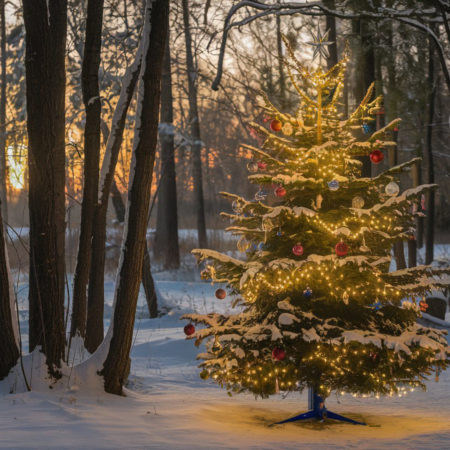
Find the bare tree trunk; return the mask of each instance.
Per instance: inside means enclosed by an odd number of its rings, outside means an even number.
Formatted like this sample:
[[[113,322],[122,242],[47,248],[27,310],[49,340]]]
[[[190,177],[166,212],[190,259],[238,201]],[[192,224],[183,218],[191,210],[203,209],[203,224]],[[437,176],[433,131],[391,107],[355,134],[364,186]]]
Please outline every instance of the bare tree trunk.
[[[158,301],[154,282],[151,270],[151,266],[150,255],[147,244],[145,249],[143,265],[142,274],[142,282],[144,289],[149,312],[150,318],[154,318],[158,317]]]
[[[188,78],[189,108],[189,114],[191,130],[191,137],[192,141],[191,148],[192,153],[193,173],[194,200],[197,216],[198,242],[200,248],[207,248],[207,239],[203,190],[202,175],[201,150],[203,145],[201,140],[199,118],[197,100],[197,69],[195,68],[192,50],[192,41],[189,20],[189,7],[188,0],[182,0],[183,15],[186,50],[186,59]]]
[[[132,341],[135,315],[146,245],[146,235],[152,177],[157,140],[161,83],[161,73],[167,30],[168,0],[147,0],[143,37],[146,41],[143,59],[133,151],[133,158],[130,170],[129,195],[126,218],[126,228],[116,286],[114,314],[112,321],[112,334],[108,352],[102,372],[106,392],[122,395],[122,388],[129,371],[129,358]]]
[[[279,15],[276,15],[276,22],[277,44],[278,70],[279,74],[279,78],[278,82],[279,88],[279,104],[281,109],[284,110],[286,107],[286,83],[284,69],[284,62],[282,48],[281,19]]]
[[[113,182],[111,186],[111,198],[116,215],[117,221],[120,223],[124,223],[125,217],[126,208],[121,194],[118,188],[115,180],[113,180]]]
[[[105,255],[106,229],[108,203],[119,153],[123,138],[123,134],[128,108],[133,97],[141,65],[142,53],[142,45],[140,45],[133,63],[127,71],[124,77],[118,103],[116,107],[112,121],[111,130],[108,137],[101,173],[100,188],[100,197],[95,211],[92,244],[92,253],[88,291],[88,301],[87,324],[85,343],[86,348],[89,352],[93,353],[103,340],[104,334],[103,314],[104,310],[104,277]]]
[[[12,307],[14,304],[13,291],[11,288],[11,282],[10,278],[8,260],[1,210],[0,208],[0,331],[0,380],[6,377],[11,369],[16,363],[19,356],[19,350],[16,339],[15,332],[15,327],[13,321],[17,319],[15,312]]]
[[[427,181],[430,185],[434,183],[434,167],[432,141],[433,139],[433,124],[435,112],[436,87],[437,81],[435,77],[434,58],[434,45],[430,38],[429,45],[429,62],[428,66],[429,92],[429,115],[427,129],[427,146],[426,144],[427,152],[428,167],[427,176]],[[430,190],[427,196],[426,225],[426,247],[425,264],[431,264],[434,258],[434,237],[435,195],[433,190]]]
[[[178,269],[180,264],[178,237],[177,196],[174,148],[173,105],[171,71],[169,35],[166,44],[162,76],[161,105],[161,123],[159,127],[159,135],[161,146],[161,175],[158,196],[157,223],[154,245],[154,252],[156,259],[160,262],[165,270]]]
[[[87,312],[87,289],[91,259],[91,247],[95,207],[97,203],[100,154],[100,131],[101,109],[98,72],[100,63],[101,41],[103,14],[103,6],[104,0],[88,0],[86,26],[86,33],[81,74],[83,98],[86,112],[84,136],[84,187],[81,214],[80,234],[76,268],[74,278],[74,286],[71,325],[71,337],[78,333],[83,337],[85,337]]]
[[[1,77],[0,100],[0,195],[1,211],[4,221],[8,222],[7,191],[7,173],[6,122],[6,39],[5,6],[5,0],[0,0],[0,12],[1,56]]]
[[[362,53],[361,57],[362,61],[362,78],[361,80],[363,88],[362,90],[364,94],[372,83],[375,82],[375,56],[373,44],[373,31],[369,29],[368,21],[361,20],[359,26],[360,35],[361,39]],[[367,155],[360,158],[363,164],[362,169],[362,177],[372,177],[372,169],[370,159]],[[362,97],[357,100],[361,101]]]
[[[64,315],[65,233],[65,62],[66,46],[67,4],[65,0],[47,2],[43,0],[23,0],[23,7],[26,36],[26,86],[29,184],[30,242],[29,300],[30,306],[29,346],[31,350],[40,345],[46,358],[50,374],[56,377],[60,376],[58,368],[64,355],[65,345]]]
[[[334,16],[330,15],[326,15],[326,29],[329,30],[328,41],[332,41],[332,44],[328,46],[329,52],[329,58],[327,58],[327,66],[329,70],[338,63],[337,41],[336,32],[336,20]],[[335,9],[335,0],[324,0],[324,5],[330,9]]]

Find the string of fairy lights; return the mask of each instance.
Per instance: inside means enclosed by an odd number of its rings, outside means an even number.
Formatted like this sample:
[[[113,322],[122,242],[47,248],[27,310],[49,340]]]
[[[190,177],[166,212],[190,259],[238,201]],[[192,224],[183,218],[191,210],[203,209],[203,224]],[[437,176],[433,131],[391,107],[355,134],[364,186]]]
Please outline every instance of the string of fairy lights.
[[[392,242],[408,233],[414,218],[407,211],[416,200],[414,193],[383,205],[384,199],[398,195],[400,189],[389,172],[378,180],[362,181],[360,193],[347,200],[345,195],[360,173],[361,165],[355,158],[357,152],[369,154],[374,164],[385,158],[379,148],[388,148],[393,142],[381,141],[397,125],[395,121],[373,134],[366,142],[358,143],[352,132],[381,109],[381,96],[371,101],[373,86],[349,119],[341,121],[336,103],[343,86],[348,54],[334,67],[327,71],[317,70],[312,73],[296,59],[289,43],[285,41],[287,50],[294,64],[286,62],[289,77],[301,100],[296,116],[281,113],[264,94],[266,112],[272,119],[269,129],[259,124],[251,124],[264,137],[263,152],[248,146],[262,161],[253,160],[249,168],[251,181],[261,186],[254,203],[231,194],[235,215],[225,214],[233,222],[229,230],[240,236],[237,249],[247,255],[247,264],[241,264],[205,250],[201,258],[215,260],[213,264],[207,264],[201,276],[214,281],[226,281],[242,298],[245,313],[255,311],[255,323],[246,315],[243,321],[222,319],[217,325],[196,316],[194,320],[205,324],[209,330],[197,339],[213,337],[207,348],[208,355],[201,364],[203,378],[211,378],[232,391],[249,390],[264,397],[280,390],[298,390],[315,382],[314,390],[326,397],[333,389],[343,395],[347,389],[354,396],[378,398],[382,395],[404,395],[424,386],[424,376],[448,365],[447,360],[439,358],[434,348],[414,341],[402,342],[398,350],[396,341],[388,348],[385,337],[402,335],[402,326],[415,322],[416,311],[403,309],[400,315],[396,310],[405,294],[401,284],[393,286],[385,275],[390,262]],[[348,340],[342,336],[352,322],[350,318],[336,317],[333,325],[313,309],[324,301],[336,310],[343,304],[367,314],[365,334]],[[314,231],[319,251],[307,254],[300,242],[293,242],[292,254],[285,256],[269,250],[279,247],[280,254],[289,239],[299,239]],[[261,187],[273,183],[275,197],[284,200],[278,216],[273,216],[274,209],[264,204],[265,195]],[[295,320],[279,323],[280,313],[275,305],[285,300],[289,303],[294,298]],[[301,89],[293,73],[294,67],[307,88]],[[339,240],[350,243],[350,255],[346,244],[343,252],[338,251]],[[329,242],[337,241],[334,254],[329,252]],[[272,339],[269,324],[276,328],[278,337]],[[225,299],[226,291],[218,289],[216,298]],[[303,207],[302,213],[296,214],[294,205]],[[263,239],[262,245],[252,245]]]

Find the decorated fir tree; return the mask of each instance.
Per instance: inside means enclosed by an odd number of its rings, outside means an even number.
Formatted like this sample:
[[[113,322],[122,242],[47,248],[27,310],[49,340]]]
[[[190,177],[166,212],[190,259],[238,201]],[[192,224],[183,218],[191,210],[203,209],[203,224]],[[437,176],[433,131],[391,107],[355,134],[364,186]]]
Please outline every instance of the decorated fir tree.
[[[233,213],[221,213],[233,223],[228,230],[240,237],[237,246],[242,255],[239,259],[211,250],[193,250],[200,261],[207,261],[201,276],[214,282],[226,283],[231,293],[240,296],[233,304],[239,309],[235,314],[185,315],[192,322],[185,327],[186,334],[198,344],[207,339],[206,352],[200,355],[203,378],[212,378],[233,393],[249,391],[263,398],[281,391],[300,391],[309,387],[320,401],[334,391],[376,396],[395,393],[415,387],[425,387],[424,382],[431,373],[445,369],[449,363],[445,332],[419,325],[415,320],[421,315],[415,299],[448,285],[447,271],[429,266],[421,266],[389,272],[392,244],[408,239],[414,231],[415,206],[423,194],[437,186],[424,185],[401,192],[395,176],[417,163],[418,159],[391,168],[373,178],[361,178],[361,161],[356,158],[367,154],[375,165],[383,159],[384,151],[395,144],[389,139],[400,120],[395,120],[372,134],[362,134],[381,106],[381,97],[373,99],[373,85],[359,106],[348,118],[344,118],[337,108],[346,68],[347,56],[329,70],[310,70],[297,60],[286,41],[290,58],[285,62],[292,83],[299,96],[299,108],[295,115],[279,111],[264,94],[266,115],[271,119],[269,129],[254,122],[251,126],[265,139],[261,149],[245,145],[254,155],[254,160],[248,164],[250,182],[260,186],[254,200],[247,200],[235,194],[222,193],[232,204]],[[222,300],[226,295],[225,290],[219,288],[215,295]],[[196,330],[193,323],[204,324],[204,328]],[[325,411],[322,404],[313,408]]]

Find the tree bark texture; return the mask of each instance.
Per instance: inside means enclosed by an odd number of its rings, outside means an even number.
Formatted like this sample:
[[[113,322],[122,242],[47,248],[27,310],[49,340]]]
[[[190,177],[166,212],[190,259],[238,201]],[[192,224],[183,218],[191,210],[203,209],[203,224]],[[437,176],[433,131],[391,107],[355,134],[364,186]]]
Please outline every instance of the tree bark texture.
[[[161,123],[159,129],[159,135],[161,147],[161,175],[158,196],[157,221],[154,245],[154,253],[156,258],[162,265],[165,270],[178,269],[180,264],[178,234],[177,201],[176,173],[175,169],[174,146],[173,107],[171,69],[169,35],[166,41],[162,75],[161,102]]]
[[[189,5],[188,0],[182,0],[183,17],[186,51],[186,59],[188,79],[189,111],[189,116],[192,142],[191,146],[193,169],[193,184],[194,202],[197,215],[198,243],[201,248],[207,248],[207,239],[204,200],[202,177],[202,170],[201,155],[202,145],[197,100],[197,71],[195,67],[192,51],[192,41],[189,20]]]
[[[4,228],[2,219],[1,208],[0,210],[0,331],[0,380],[6,377],[11,369],[16,363],[19,356],[19,351],[14,334],[13,317],[11,309],[12,302],[11,295],[10,284],[5,236]]]
[[[375,80],[375,56],[373,44],[374,37],[373,32],[369,27],[368,21],[360,20],[359,27],[361,42],[361,63],[362,67],[361,80],[363,96],[369,87]],[[359,159],[363,162],[362,171],[362,177],[372,177],[372,168],[369,156],[364,156]],[[362,97],[357,99],[360,101]]]
[[[3,220],[8,222],[7,193],[7,163],[6,128],[6,33],[5,10],[5,0],[0,0],[0,33],[1,42],[0,46],[1,54],[1,76],[0,99],[0,193],[1,211],[3,215]]]
[[[430,38],[429,47],[429,59],[428,70],[429,92],[429,102],[427,134],[426,139],[427,163],[428,161],[427,181],[429,184],[433,184],[435,179],[434,174],[433,147],[433,125],[435,114],[436,80],[434,62],[434,45]],[[431,264],[434,258],[434,227],[435,205],[435,194],[433,190],[430,190],[427,195],[426,225],[426,241],[425,264]]]
[[[100,185],[101,191],[94,217],[91,263],[88,290],[88,300],[87,323],[85,341],[85,347],[92,354],[102,342],[104,335],[104,325],[103,321],[104,307],[104,276],[106,235],[107,213],[109,198],[114,178],[115,169],[122,141],[128,108],[133,97],[141,66],[142,52],[142,44],[138,50],[134,61],[125,74],[122,84],[119,100],[114,113],[110,132],[107,141],[104,161],[102,167]]]
[[[154,318],[158,317],[158,307],[157,296],[154,282],[151,270],[150,254],[146,245],[145,249],[143,265],[142,274],[142,282],[144,289],[149,312],[150,318]]]
[[[99,173],[101,132],[100,128],[101,118],[101,106],[98,74],[100,62],[103,9],[104,0],[88,0],[86,26],[86,33],[81,76],[83,99],[85,107],[84,154],[84,185],[81,215],[80,233],[77,260],[74,278],[73,304],[71,322],[71,337],[78,333],[83,337],[85,336],[87,312],[87,290],[91,258],[91,247],[95,209],[97,202]]]
[[[161,83],[161,73],[167,30],[168,0],[147,1],[143,37],[147,40],[143,58],[133,150],[133,159],[130,171],[130,180],[126,219],[126,228],[116,286],[112,335],[107,356],[102,371],[106,393],[122,394],[122,388],[128,374],[128,364],[132,341],[137,300],[142,276],[142,270],[146,245],[146,236],[150,197],[150,192],[156,148],[157,141]]]
[[[26,36],[26,55],[25,59],[28,145],[30,237],[29,334],[30,351],[40,345],[46,357],[50,375],[59,376],[58,368],[64,355],[65,343],[64,316],[64,281],[65,265],[64,261],[65,239],[65,71],[67,0],[23,0],[23,7]]]
[[[327,59],[327,66],[329,70],[338,63],[337,39],[336,38],[336,20],[334,16],[330,15],[326,15],[326,29],[329,30],[328,41],[332,42],[332,44],[328,46],[329,54],[330,55]],[[330,9],[335,9],[335,4],[334,0],[324,0],[324,5]]]

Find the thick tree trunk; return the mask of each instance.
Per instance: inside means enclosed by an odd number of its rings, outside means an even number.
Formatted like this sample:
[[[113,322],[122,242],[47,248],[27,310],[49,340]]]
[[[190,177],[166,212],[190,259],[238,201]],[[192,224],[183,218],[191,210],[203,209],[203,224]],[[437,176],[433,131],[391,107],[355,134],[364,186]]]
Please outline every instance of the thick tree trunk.
[[[102,24],[103,16],[103,6],[104,0],[88,0],[86,26],[86,33],[81,74],[83,98],[86,114],[84,136],[84,186],[81,213],[80,236],[74,280],[73,302],[71,324],[71,337],[78,333],[83,337],[85,336],[87,311],[87,289],[91,259],[91,248],[95,208],[97,203],[100,154],[100,132],[101,106],[98,74],[100,62]]]
[[[92,252],[88,292],[88,301],[87,324],[85,343],[86,348],[89,352],[93,353],[103,340],[104,334],[103,314],[104,310],[104,277],[106,233],[107,213],[109,198],[114,178],[115,169],[123,138],[123,134],[128,108],[132,99],[141,66],[142,52],[142,45],[140,45],[133,63],[127,71],[124,77],[118,103],[113,116],[111,128],[107,141],[104,160],[102,165],[100,185],[100,197],[95,211],[92,244]]]
[[[64,280],[65,266],[64,259],[65,237],[65,70],[67,7],[66,1],[24,0],[23,6],[26,35],[26,89],[28,144],[30,234],[29,337],[30,351],[40,345],[46,357],[50,375],[59,376],[58,368],[64,355],[65,345],[64,314]]]
[[[157,221],[154,245],[154,253],[156,258],[162,265],[165,270],[178,269],[180,264],[178,236],[177,197],[176,178],[174,152],[173,102],[172,91],[171,69],[169,35],[166,44],[162,76],[161,105],[161,122],[159,128],[159,135],[161,147],[161,175],[158,196]]]
[[[106,392],[122,395],[122,388],[129,371],[129,358],[132,341],[135,315],[146,245],[146,235],[150,198],[150,192],[157,140],[161,83],[161,73],[167,30],[168,0],[147,0],[143,37],[146,41],[143,59],[133,150],[133,158],[130,170],[129,193],[126,218],[126,228],[116,286],[114,313],[112,320],[112,334],[108,352],[102,372]]]
[[[6,129],[6,34],[5,11],[5,0],[0,0],[0,13],[1,63],[1,76],[0,99],[0,195],[1,211],[4,221],[8,223],[7,192],[7,180]]]
[[[12,367],[15,365],[19,356],[19,350],[16,339],[15,332],[17,325],[14,324],[13,320],[17,320],[15,310],[11,308],[14,304],[13,291],[11,288],[11,283],[9,271],[8,260],[1,210],[0,208],[0,331],[0,380],[7,376]]]
[[[435,113],[436,84],[434,62],[434,45],[430,38],[429,47],[429,61],[428,68],[429,94],[429,113],[427,131],[427,143],[426,147],[427,151],[427,160],[428,164],[427,181],[430,185],[434,183],[434,171],[433,150],[432,146],[433,140],[433,125]],[[431,264],[434,258],[434,232],[435,200],[435,195],[433,190],[430,190],[427,196],[426,225],[426,247],[425,264]]]
[[[337,41],[336,34],[336,21],[335,17],[331,15],[326,15],[326,29],[329,30],[328,41],[332,41],[332,44],[328,46],[329,53],[329,57],[327,59],[327,66],[329,70],[338,63]],[[335,9],[335,0],[324,0],[324,5],[330,9]]]
[[[182,0],[183,16],[186,51],[186,59],[188,78],[189,109],[189,113],[191,132],[191,138],[192,142],[191,146],[193,169],[193,179],[194,201],[197,217],[198,243],[200,248],[207,248],[207,239],[204,200],[202,176],[201,149],[203,145],[201,140],[199,118],[197,100],[197,71],[195,67],[192,51],[192,41],[189,20],[189,7],[188,0]]]

